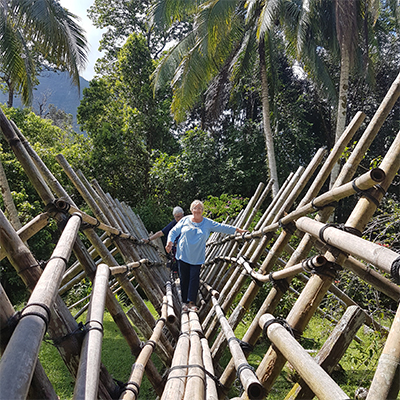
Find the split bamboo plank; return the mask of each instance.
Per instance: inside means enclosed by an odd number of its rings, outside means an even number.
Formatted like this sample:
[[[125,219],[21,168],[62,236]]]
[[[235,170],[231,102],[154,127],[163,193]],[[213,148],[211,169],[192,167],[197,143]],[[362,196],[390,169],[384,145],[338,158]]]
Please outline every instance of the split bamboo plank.
[[[89,310],[87,314],[86,322],[85,326],[87,331],[83,341],[79,366],[75,384],[73,398],[76,399],[95,399],[97,397],[101,359],[101,352],[103,333],[103,319],[106,295],[106,291],[108,287],[109,269],[107,265],[103,264],[98,264],[92,292]]]
[[[308,353],[302,347],[286,329],[286,328],[276,321],[273,315],[269,314],[265,314],[260,319],[259,324],[266,332],[269,338],[282,354],[292,365],[315,394],[321,400],[350,400],[350,398]]]

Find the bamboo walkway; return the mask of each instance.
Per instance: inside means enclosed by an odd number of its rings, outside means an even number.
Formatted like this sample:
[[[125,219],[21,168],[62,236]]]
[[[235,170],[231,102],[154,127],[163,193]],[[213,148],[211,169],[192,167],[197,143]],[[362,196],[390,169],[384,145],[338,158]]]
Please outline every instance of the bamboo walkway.
[[[207,400],[228,399],[233,384],[242,389],[237,399],[267,399],[286,364],[296,371],[298,380],[290,391],[281,395],[284,400],[317,398],[326,400],[351,399],[333,378],[332,373],[353,340],[361,342],[356,333],[363,324],[381,332],[387,339],[372,379],[367,388],[367,400],[396,399],[399,391],[397,374],[400,361],[400,307],[391,327],[384,326],[334,284],[344,270],[395,301],[400,300],[400,254],[362,238],[362,234],[400,168],[400,131],[383,158],[379,167],[357,176],[358,166],[400,95],[400,79],[399,75],[342,168],[332,189],[321,193],[331,171],[360,127],[366,115],[358,112],[332,150],[319,149],[310,163],[289,175],[277,195],[270,203],[265,203],[273,182],[260,183],[247,205],[230,224],[251,230],[245,235],[212,234],[207,242],[206,261],[202,269],[198,312],[183,311],[178,278],[167,269],[165,253],[159,244],[142,242],[140,238],[149,236],[146,227],[128,205],[104,192],[96,180],[88,181],[81,171],[74,171],[62,155],[55,157],[92,215],[83,212],[36,153],[15,125],[0,112],[0,126],[3,134],[43,203],[43,212],[17,231],[0,211],[0,259],[7,258],[23,281],[31,296],[23,310],[16,312],[0,284],[0,399],[58,399],[57,395],[38,358],[40,346],[45,336],[53,343],[75,381],[73,399],[141,399],[140,389],[144,375],[154,388],[154,397],[163,400]],[[103,318],[105,307],[111,315],[131,351],[134,360],[128,382],[116,382],[100,359],[104,331]],[[313,316],[321,311],[321,304],[328,294],[344,305],[344,311],[338,321],[331,315],[335,326],[316,356],[312,358],[298,341]],[[25,243],[52,221],[57,222],[62,236],[45,264],[38,262]],[[93,283],[92,293],[68,308],[61,297],[87,276]],[[340,226],[329,222],[336,203],[356,196],[358,200],[346,222]],[[235,336],[236,329],[255,300],[260,298],[261,288],[265,294],[256,315],[240,339]],[[271,344],[255,370],[247,359],[262,335]],[[285,319],[276,314],[277,306],[294,292],[297,297]],[[126,314],[115,295],[124,292],[132,305]],[[304,284],[300,292],[291,285],[295,277]],[[159,317],[155,319],[144,300],[151,302]],[[86,322],[79,324],[75,320],[87,310]],[[152,353],[157,355],[162,367],[156,367]],[[260,219],[254,220],[259,210],[265,210]],[[80,307],[80,311],[74,316],[70,310]],[[222,355],[229,359],[222,364]]]

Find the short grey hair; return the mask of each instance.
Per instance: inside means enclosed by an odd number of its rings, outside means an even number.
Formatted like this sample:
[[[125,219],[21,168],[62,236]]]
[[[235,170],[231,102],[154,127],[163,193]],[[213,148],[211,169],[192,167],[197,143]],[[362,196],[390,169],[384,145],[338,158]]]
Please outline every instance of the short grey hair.
[[[195,206],[200,206],[203,212],[204,210],[204,203],[203,205],[202,201],[198,200],[195,200],[191,203],[190,207],[190,211],[192,211]]]
[[[183,215],[184,213],[183,209],[180,207],[178,206],[174,208],[173,211],[173,216],[181,214]]]

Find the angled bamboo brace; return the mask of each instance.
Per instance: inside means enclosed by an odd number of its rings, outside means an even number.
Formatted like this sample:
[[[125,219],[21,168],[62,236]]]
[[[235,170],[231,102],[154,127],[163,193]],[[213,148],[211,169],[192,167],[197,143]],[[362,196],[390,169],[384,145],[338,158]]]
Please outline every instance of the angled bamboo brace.
[[[27,304],[21,314],[21,318],[0,361],[0,399],[9,399],[26,398],[43,337],[48,327],[51,315],[50,310],[53,306],[57,295],[58,287],[74,244],[81,222],[80,214],[74,214],[69,220],[51,257],[46,267],[32,292]],[[21,360],[24,360],[25,370],[17,367]],[[29,335],[30,341],[25,340]]]

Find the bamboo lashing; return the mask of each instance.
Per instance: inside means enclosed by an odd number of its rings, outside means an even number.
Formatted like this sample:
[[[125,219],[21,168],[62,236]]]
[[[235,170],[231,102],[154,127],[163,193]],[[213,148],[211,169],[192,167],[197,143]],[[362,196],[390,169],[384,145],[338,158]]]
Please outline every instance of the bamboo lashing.
[[[109,268],[112,275],[120,274],[125,273],[142,266],[149,265],[150,261],[146,259],[142,259],[138,261],[131,262],[125,265],[111,266]]]

